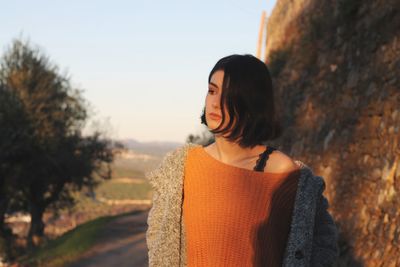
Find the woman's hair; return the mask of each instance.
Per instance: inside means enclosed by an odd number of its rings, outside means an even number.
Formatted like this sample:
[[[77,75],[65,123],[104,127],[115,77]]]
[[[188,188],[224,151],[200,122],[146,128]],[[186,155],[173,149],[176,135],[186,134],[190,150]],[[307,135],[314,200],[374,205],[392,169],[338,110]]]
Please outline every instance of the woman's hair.
[[[271,77],[268,69],[265,63],[251,55],[239,55],[235,54],[220,59],[213,68],[209,74],[208,81],[210,83],[212,75],[219,70],[223,70],[224,74],[221,99],[220,103],[221,111],[223,111],[225,104],[229,115],[229,121],[224,129],[220,129],[225,121],[225,113],[222,112],[222,120],[220,125],[216,129],[210,130],[214,134],[218,133],[225,134],[231,132],[226,137],[229,141],[237,142],[242,147],[253,147],[263,143],[268,140],[278,138],[282,133],[281,125],[276,117],[276,112],[274,104],[274,97]],[[204,107],[201,117],[201,123],[207,125]],[[234,120],[235,117],[236,122],[233,126]]]

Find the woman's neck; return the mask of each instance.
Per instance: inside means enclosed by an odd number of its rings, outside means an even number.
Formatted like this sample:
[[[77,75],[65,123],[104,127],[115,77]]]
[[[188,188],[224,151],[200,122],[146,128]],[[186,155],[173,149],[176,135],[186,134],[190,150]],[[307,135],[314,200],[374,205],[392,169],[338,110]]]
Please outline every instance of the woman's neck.
[[[215,143],[209,146],[210,151],[216,157],[223,162],[232,163],[237,162],[241,162],[249,160],[252,160],[265,150],[265,145],[258,145],[252,148],[244,148],[240,147],[238,143],[232,142],[223,137],[215,136]]]

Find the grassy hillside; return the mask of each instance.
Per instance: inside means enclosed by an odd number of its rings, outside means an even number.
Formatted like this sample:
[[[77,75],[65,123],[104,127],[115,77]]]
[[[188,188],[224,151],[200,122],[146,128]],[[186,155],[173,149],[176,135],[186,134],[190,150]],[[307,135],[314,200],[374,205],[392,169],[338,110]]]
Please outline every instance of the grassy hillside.
[[[72,230],[67,232],[58,238],[50,241],[38,248],[34,251],[18,260],[23,266],[32,266],[53,267],[64,266],[68,263],[73,261],[79,257],[83,253],[95,244],[97,235],[105,224],[117,216],[107,216],[105,217],[101,217],[78,226]]]

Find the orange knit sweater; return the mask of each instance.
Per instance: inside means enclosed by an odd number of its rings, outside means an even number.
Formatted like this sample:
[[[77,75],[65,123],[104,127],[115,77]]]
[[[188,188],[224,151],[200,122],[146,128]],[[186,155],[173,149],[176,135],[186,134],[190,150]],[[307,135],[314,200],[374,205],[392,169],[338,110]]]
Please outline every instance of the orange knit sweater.
[[[291,219],[300,171],[281,173],[258,172],[226,164],[212,157],[201,146],[190,149],[185,164],[183,215],[186,230],[187,258],[188,267],[199,266],[203,267],[236,266],[281,266],[290,228]]]

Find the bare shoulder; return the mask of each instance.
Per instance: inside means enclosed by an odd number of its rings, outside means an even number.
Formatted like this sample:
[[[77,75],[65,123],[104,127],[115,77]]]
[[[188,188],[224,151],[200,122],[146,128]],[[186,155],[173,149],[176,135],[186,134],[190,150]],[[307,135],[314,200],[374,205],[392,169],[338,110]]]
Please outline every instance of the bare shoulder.
[[[290,156],[281,151],[277,150],[275,150],[270,156],[270,157],[268,161],[270,164],[270,170],[268,171],[277,172],[288,172],[297,170],[299,167]]]

